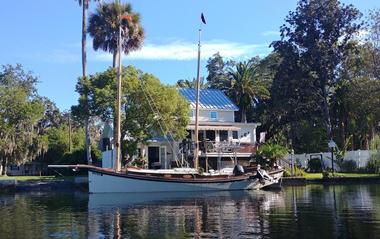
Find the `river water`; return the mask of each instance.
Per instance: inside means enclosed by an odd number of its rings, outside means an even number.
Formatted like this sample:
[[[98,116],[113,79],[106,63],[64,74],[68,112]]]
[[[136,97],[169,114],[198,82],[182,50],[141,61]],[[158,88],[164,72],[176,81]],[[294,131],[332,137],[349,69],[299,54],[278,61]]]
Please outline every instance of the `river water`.
[[[355,185],[333,186],[314,185],[293,187],[285,187],[278,191],[250,191],[205,193],[201,194],[193,193],[91,194],[80,192],[35,192],[4,194],[0,192],[0,238],[163,238],[324,238],[380,238],[380,185]]]

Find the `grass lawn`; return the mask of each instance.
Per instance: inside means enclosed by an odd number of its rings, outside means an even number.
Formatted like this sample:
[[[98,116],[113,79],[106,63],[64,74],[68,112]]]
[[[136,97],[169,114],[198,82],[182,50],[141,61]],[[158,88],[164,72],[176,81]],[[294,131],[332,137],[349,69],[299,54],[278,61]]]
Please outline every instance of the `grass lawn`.
[[[376,177],[380,176],[379,174],[363,173],[334,173],[334,176],[337,177]],[[306,173],[305,178],[308,179],[321,179],[323,177],[322,174],[323,173]]]
[[[19,181],[28,181],[39,180],[50,181],[60,179],[62,179],[62,177],[58,176],[23,176],[0,176],[0,180],[13,180],[15,179]],[[67,179],[71,177],[73,176],[68,176],[67,178],[66,176],[63,178]]]
[[[321,179],[323,177],[322,174],[323,173],[306,173],[304,177],[307,179]]]

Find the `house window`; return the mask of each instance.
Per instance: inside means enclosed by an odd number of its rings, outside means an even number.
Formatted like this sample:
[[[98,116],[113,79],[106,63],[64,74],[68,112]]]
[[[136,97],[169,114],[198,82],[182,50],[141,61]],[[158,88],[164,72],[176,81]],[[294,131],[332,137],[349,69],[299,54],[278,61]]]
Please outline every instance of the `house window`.
[[[232,131],[232,138],[234,139],[238,139],[238,131]]]
[[[190,110],[189,115],[190,118],[194,118],[194,110]]]
[[[210,111],[210,116],[211,120],[217,120],[217,112],[213,111],[211,113]]]
[[[221,130],[220,132],[219,130],[219,134],[220,140],[221,142],[226,141],[228,141],[228,131]]]

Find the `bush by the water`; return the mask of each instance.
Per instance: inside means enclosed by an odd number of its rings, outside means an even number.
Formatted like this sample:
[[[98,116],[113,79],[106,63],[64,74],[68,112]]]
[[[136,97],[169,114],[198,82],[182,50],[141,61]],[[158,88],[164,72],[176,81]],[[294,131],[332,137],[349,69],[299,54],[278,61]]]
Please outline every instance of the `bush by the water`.
[[[356,172],[357,170],[357,163],[353,160],[345,160],[341,163],[340,167],[340,171],[343,172],[347,173]]]
[[[366,168],[368,172],[375,173],[380,173],[380,137],[378,134],[372,141],[370,147],[374,152],[367,164]]]
[[[287,169],[284,171],[284,175],[282,176],[286,177],[290,177],[293,176],[302,177],[306,175],[305,171],[301,168],[299,167],[295,167],[294,170],[294,175],[291,174],[291,169]]]
[[[377,153],[371,157],[369,161],[367,163],[367,167],[366,165],[367,172],[374,173],[380,173],[380,152]]]
[[[278,144],[273,144],[267,143],[260,146],[255,156],[256,162],[264,167],[273,167],[278,161],[279,160],[283,159],[288,153],[288,149]]]

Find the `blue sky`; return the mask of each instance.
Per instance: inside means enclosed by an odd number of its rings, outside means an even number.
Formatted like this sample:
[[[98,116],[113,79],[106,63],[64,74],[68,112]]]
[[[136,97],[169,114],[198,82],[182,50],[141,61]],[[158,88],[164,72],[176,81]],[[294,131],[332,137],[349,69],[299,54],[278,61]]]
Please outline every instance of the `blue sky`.
[[[269,44],[274,40],[279,39],[279,27],[284,23],[284,19],[289,11],[296,9],[297,0],[228,0],[180,0],[131,0],[134,11],[141,13],[142,24],[146,32],[146,39],[142,49],[123,58],[124,65],[132,64],[146,72],[154,74],[164,83],[173,84],[179,79],[190,79],[196,76],[197,39],[197,32],[200,25],[200,13],[204,12],[208,25],[203,26],[202,39],[202,76],[208,75],[205,69],[207,59],[213,54],[219,51],[222,56],[236,60],[244,60],[256,55],[264,56],[270,52]],[[0,10],[0,65],[21,63],[28,70],[32,71],[40,80],[38,87],[39,94],[48,97],[54,101],[61,110],[69,109],[71,105],[76,104],[78,96],[75,90],[75,85],[81,73],[81,10],[76,0],[20,0],[16,1],[3,1]],[[88,37],[88,70],[90,74],[105,70],[112,64],[112,58],[108,53],[92,51],[91,37]],[[380,0],[345,0],[344,3],[352,3],[365,14],[371,9],[380,7]],[[96,4],[92,3],[90,12],[94,10]]]

